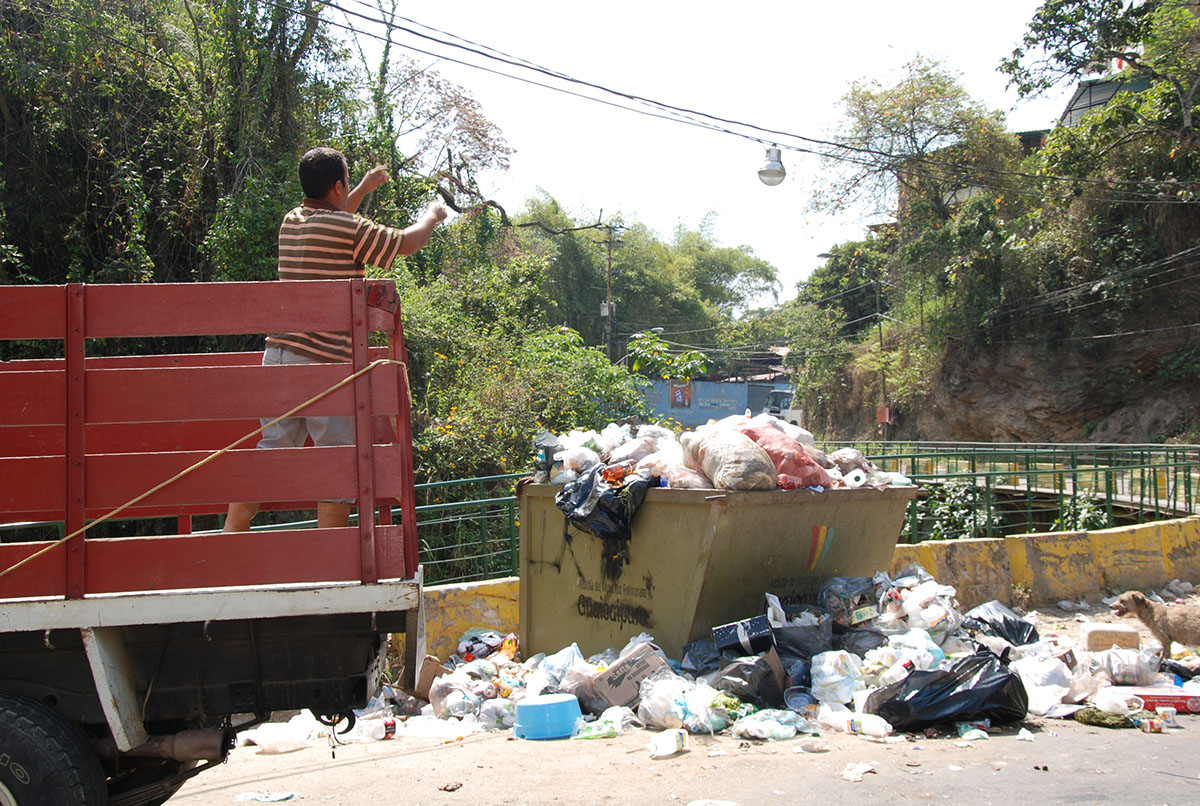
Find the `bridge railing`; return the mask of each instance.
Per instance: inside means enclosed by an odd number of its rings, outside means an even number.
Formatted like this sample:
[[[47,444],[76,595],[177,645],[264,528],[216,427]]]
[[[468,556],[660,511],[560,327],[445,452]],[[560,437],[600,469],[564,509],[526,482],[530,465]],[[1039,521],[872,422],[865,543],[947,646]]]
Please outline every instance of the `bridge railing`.
[[[1079,528],[1084,522],[1090,529],[1200,514],[1200,445],[1129,444],[925,443],[876,442],[852,444],[884,470],[900,472],[931,492],[927,498],[912,502],[902,543],[932,538],[986,536]],[[821,446],[828,452],[847,445],[829,442]],[[947,521],[960,527],[947,533]]]

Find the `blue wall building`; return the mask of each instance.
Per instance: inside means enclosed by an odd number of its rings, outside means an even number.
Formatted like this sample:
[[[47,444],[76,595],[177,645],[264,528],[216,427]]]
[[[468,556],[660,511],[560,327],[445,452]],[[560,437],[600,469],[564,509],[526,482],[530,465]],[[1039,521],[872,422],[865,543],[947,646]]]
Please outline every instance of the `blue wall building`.
[[[656,380],[643,393],[645,401],[659,419],[672,418],[687,428],[694,428],[712,419],[718,420],[730,415],[743,414],[748,408],[755,415],[762,410],[768,394],[773,389],[790,389],[790,383],[757,382],[753,383],[741,382],[678,381]]]

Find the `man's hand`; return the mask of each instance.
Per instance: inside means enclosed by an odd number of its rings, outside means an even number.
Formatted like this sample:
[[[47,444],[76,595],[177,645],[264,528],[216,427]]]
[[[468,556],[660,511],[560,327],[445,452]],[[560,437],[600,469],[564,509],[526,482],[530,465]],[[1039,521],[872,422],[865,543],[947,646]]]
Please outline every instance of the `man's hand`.
[[[432,202],[426,209],[422,217],[430,217],[436,222],[440,222],[445,220],[449,214],[449,210],[441,202]]]
[[[347,212],[356,213],[360,205],[367,195],[375,189],[390,180],[385,166],[379,165],[367,172],[347,197],[346,202],[342,209]]]
[[[359,184],[363,189],[365,193],[369,193],[390,179],[386,168],[381,165],[377,165],[365,174]]]

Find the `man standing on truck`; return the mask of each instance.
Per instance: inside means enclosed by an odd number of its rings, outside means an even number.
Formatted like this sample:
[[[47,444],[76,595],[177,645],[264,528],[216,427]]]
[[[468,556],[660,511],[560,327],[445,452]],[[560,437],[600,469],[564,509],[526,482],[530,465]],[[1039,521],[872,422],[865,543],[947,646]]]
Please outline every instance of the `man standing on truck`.
[[[378,224],[355,214],[365,196],[390,179],[383,165],[371,169],[352,190],[344,154],[332,148],[318,147],[304,154],[299,163],[299,179],[306,199],[284,217],[278,236],[278,272],[280,280],[362,278],[365,264],[387,269],[398,255],[413,255],[429,241],[438,223],[447,217],[447,209],[439,203],[430,204],[416,223],[402,230]],[[340,362],[352,360],[351,341],[348,332],[278,333],[267,337],[263,365]],[[317,446],[354,444],[353,417],[292,417],[264,429],[258,448],[300,447],[309,435]],[[353,501],[320,501],[317,505],[318,527],[346,527]],[[260,504],[245,502],[230,504],[224,528],[225,532],[247,532]]]

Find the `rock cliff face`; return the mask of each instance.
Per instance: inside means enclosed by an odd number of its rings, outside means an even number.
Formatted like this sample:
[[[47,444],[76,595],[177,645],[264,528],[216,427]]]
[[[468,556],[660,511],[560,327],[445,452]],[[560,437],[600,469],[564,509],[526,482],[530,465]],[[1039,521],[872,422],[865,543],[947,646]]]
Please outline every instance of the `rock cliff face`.
[[[1160,347],[1139,343],[1117,344],[1084,352],[1074,347],[1060,349],[1019,345],[1000,350],[949,353],[928,398],[912,410],[898,412],[895,437],[907,439],[1000,442],[1161,442],[1168,439],[1193,442],[1200,422],[1200,384],[1168,379],[1159,370],[1160,360],[1179,346],[1178,342]]]
[[[950,350],[927,397],[918,403],[895,407],[894,422],[888,433],[889,439],[967,442],[1059,442],[1159,443],[1167,440],[1191,443],[1200,441],[1200,381],[1178,380],[1178,373],[1162,372],[1162,361],[1187,345],[1177,337],[1168,343],[1125,342],[1080,350],[1077,346],[1011,345],[1002,349]],[[851,376],[840,404],[827,422],[813,422],[810,427],[830,439],[863,440],[881,436],[874,417],[878,386],[873,376]]]

